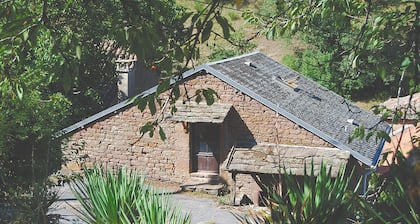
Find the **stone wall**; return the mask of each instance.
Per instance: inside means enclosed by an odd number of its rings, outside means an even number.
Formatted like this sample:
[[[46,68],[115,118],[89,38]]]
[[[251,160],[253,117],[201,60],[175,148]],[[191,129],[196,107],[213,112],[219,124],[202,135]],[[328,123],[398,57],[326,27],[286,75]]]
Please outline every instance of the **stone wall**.
[[[260,143],[272,143],[309,146],[332,147],[330,144],[304,129],[282,116],[248,96],[235,89],[212,75],[201,75],[189,80],[186,84],[188,90],[189,88],[190,96],[196,89],[205,88],[210,88],[216,91],[220,97],[219,102],[224,102],[233,104],[234,109],[227,119],[226,122],[229,129],[229,139],[233,141],[237,144],[253,142]]]
[[[105,119],[97,122],[90,126],[78,131],[71,136],[67,143],[67,147],[81,146],[82,149],[79,154],[85,154],[89,157],[85,160],[88,166],[97,163],[105,164],[108,166],[124,166],[138,170],[144,173],[150,178],[157,180],[180,182],[189,175],[189,168],[181,165],[180,162],[189,159],[188,149],[189,147],[188,138],[183,131],[181,123],[161,123],[168,138],[164,143],[156,132],[152,138],[147,134],[141,137],[139,130],[146,122],[152,118],[148,112],[143,113],[135,107],[131,107]],[[179,169],[175,169],[177,163]]]
[[[100,163],[105,163],[109,166],[122,165],[144,172],[150,178],[157,180],[181,183],[187,180],[192,171],[190,153],[190,133],[181,122],[165,121],[161,123],[167,137],[165,141],[160,140],[157,133],[152,137],[146,135],[141,138],[139,128],[153,118],[147,110],[142,112],[134,106],[118,112],[93,124],[73,133],[66,144],[68,149],[72,145],[84,145],[81,153],[85,153],[89,156],[86,160],[87,164]],[[211,75],[201,74],[188,79],[185,83],[188,93],[182,92],[190,96],[194,94],[196,89],[205,89],[210,88],[216,91],[220,97],[217,102],[233,104],[233,107],[225,119],[223,131],[223,143],[221,151],[221,161],[225,160],[232,146],[239,146],[243,145],[250,146],[262,143],[268,143],[322,147],[332,147],[330,144],[285,118],[258,102]],[[229,174],[221,170],[221,175],[228,183],[232,183]],[[249,179],[245,178],[243,185],[249,185]]]
[[[250,148],[236,148],[228,155],[229,159],[224,166],[228,170],[235,172],[247,172],[271,174],[276,174],[284,172],[283,168],[295,175],[304,175],[305,167],[307,173],[310,173],[312,163],[314,167],[314,173],[316,176],[319,172],[319,168],[323,162],[326,166],[331,167],[331,173],[334,178],[338,173],[341,166],[345,167],[350,157],[350,152],[335,148],[300,146],[277,144],[260,144]]]

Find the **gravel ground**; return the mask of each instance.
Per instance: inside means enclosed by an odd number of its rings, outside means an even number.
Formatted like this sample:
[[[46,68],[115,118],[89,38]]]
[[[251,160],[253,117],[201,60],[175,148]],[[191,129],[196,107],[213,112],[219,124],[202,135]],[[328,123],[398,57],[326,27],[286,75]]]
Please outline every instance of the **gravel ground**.
[[[192,220],[191,224],[232,224],[239,223],[231,213],[230,210],[231,206],[221,206],[216,203],[216,199],[213,197],[205,197],[189,193],[173,193],[173,201],[180,206],[185,213],[190,212]],[[78,208],[80,205],[75,198],[67,185],[59,188],[60,195],[60,199],[50,207],[50,214],[55,214],[61,218],[59,223],[66,224],[73,224],[84,223],[77,217],[76,212],[72,207]]]

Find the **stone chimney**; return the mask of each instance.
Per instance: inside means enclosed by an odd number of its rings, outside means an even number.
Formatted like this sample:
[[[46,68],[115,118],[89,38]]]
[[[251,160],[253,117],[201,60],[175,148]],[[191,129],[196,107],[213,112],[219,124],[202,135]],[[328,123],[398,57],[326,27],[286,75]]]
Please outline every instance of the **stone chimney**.
[[[154,86],[158,83],[158,78],[156,72],[152,71],[146,67],[143,63],[139,62],[135,56],[130,55],[128,59],[122,59],[120,58],[116,60],[116,70],[119,78],[118,87],[119,91],[118,96],[120,102],[130,97],[132,97]]]

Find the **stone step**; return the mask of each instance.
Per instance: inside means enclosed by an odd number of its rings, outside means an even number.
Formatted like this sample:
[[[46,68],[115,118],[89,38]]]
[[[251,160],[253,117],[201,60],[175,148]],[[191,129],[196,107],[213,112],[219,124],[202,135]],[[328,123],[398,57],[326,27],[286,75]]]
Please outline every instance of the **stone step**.
[[[184,191],[197,192],[207,193],[208,194],[217,196],[221,195],[224,185],[222,184],[214,184],[196,183],[192,182],[190,183],[186,183],[181,185],[181,189]]]
[[[206,172],[200,171],[202,172],[194,172],[190,174],[191,177],[206,178],[219,178],[219,177],[218,173],[212,172]]]
[[[196,172],[190,174],[190,182],[204,183],[211,184],[218,184],[220,181],[220,177],[217,173],[209,172]]]
[[[216,173],[212,172],[195,172],[190,174],[190,180],[180,186],[183,191],[200,192],[201,192],[213,195],[220,195],[221,192],[224,186],[221,182],[220,176]]]

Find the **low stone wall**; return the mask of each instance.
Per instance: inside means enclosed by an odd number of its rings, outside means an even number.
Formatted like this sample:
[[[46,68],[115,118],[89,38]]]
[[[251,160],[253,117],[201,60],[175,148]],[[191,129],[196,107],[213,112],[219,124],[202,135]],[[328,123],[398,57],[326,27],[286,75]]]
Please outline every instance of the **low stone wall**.
[[[333,148],[319,147],[297,146],[291,145],[259,144],[250,148],[237,148],[233,150],[229,156],[230,160],[227,161],[225,166],[227,171],[234,172],[247,172],[273,174],[284,172],[283,168],[286,168],[288,172],[291,172],[295,175],[304,175],[305,165],[307,173],[310,173],[311,165],[313,162],[315,175],[319,172],[319,168],[322,162],[331,167],[332,175],[336,176],[340,167],[345,166],[350,156],[349,152]]]
[[[270,175],[280,175],[285,172],[283,168],[295,175],[302,176],[306,170],[309,175],[313,164],[315,176],[319,173],[319,170],[322,163],[326,164],[327,168],[331,167],[331,173],[333,177],[336,177],[341,167],[344,169],[350,157],[350,152],[340,150],[336,148],[316,147],[301,146],[268,144],[261,144],[248,148],[239,148],[232,150],[224,164],[225,169],[236,176],[236,183],[231,191],[236,193],[235,197],[237,205],[245,197],[252,199],[253,203],[257,203],[260,199],[258,194],[262,191],[259,184],[265,184],[257,182],[264,182],[263,178]],[[259,174],[266,174],[263,177]]]

